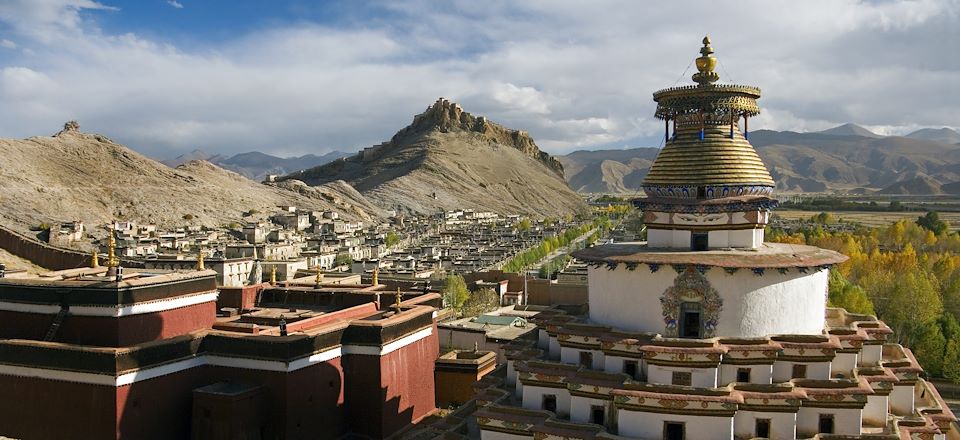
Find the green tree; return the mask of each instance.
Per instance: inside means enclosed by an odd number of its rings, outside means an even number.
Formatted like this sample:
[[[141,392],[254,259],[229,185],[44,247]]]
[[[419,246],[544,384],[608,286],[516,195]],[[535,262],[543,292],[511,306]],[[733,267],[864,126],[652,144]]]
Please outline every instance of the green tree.
[[[498,309],[500,306],[500,296],[492,289],[481,289],[474,292],[470,293],[468,298],[463,303],[461,312],[463,316],[475,316]]]
[[[876,313],[872,302],[863,288],[859,286],[852,284],[837,270],[830,271],[828,302],[830,306],[843,308],[849,312],[853,313],[875,315]]]
[[[388,247],[392,247],[400,242],[400,238],[393,230],[387,232],[385,239],[385,245]]]
[[[929,375],[940,377],[943,373],[944,352],[946,347],[946,342],[939,322],[934,321],[918,327],[914,331],[912,349],[918,361]]]
[[[939,218],[939,214],[934,211],[928,211],[927,213],[919,217],[916,224],[930,231],[939,236],[943,234],[949,230],[949,224]]]
[[[960,384],[960,340],[953,338],[947,341],[944,352],[944,356],[942,364],[942,376],[957,384]]]
[[[519,222],[517,226],[517,230],[521,232],[526,232],[530,230],[532,226],[531,222],[528,218],[524,218]]]
[[[458,275],[449,275],[446,279],[442,294],[447,306],[455,309],[459,311],[462,311],[464,303],[469,299],[470,293],[462,276]]]
[[[335,261],[336,266],[352,264],[353,260],[349,253],[340,253],[336,256]]]

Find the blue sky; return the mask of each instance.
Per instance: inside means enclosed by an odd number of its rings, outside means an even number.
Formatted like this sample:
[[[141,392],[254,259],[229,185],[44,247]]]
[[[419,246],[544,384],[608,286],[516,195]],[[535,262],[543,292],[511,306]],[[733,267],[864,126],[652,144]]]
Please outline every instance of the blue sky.
[[[960,57],[952,56],[960,39],[960,0],[669,1],[665,2],[544,0],[510,1],[352,1],[336,2],[224,0],[0,0],[0,138],[53,134],[66,120],[77,119],[84,131],[98,132],[154,157],[167,158],[198,148],[221,155],[257,150],[283,155],[353,150],[384,141],[440,96],[456,100],[467,110],[511,127],[529,131],[545,151],[560,154],[583,148],[657,146],[661,127],[653,117],[652,91],[690,80],[688,68],[705,33],[711,34],[721,65],[721,80],[760,86],[762,114],[750,127],[811,132],[851,121],[887,134],[901,134],[923,127],[958,127]]]

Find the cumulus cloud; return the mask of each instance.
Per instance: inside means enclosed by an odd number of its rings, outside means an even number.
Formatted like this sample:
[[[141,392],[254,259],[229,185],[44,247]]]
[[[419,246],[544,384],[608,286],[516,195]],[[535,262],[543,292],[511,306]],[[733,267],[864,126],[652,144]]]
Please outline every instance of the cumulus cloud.
[[[175,0],[168,0],[167,3],[169,5],[177,9],[181,9],[184,8],[183,4]]]
[[[149,154],[164,158],[197,148],[227,154],[253,150],[290,154],[356,149],[385,140],[441,95],[456,100],[467,110],[511,127],[529,131],[541,146],[554,153],[598,146],[655,146],[663,126],[653,118],[652,91],[690,82],[688,70],[705,32],[711,35],[721,63],[721,80],[758,85],[763,89],[762,114],[751,129],[818,130],[849,121],[895,133],[922,126],[959,126],[955,108],[960,89],[951,85],[960,70],[960,59],[949,56],[960,37],[959,0],[842,0],[714,2],[679,1],[653,6],[634,2],[600,1],[587,7],[577,1],[485,2],[481,7],[471,1],[382,3],[377,14],[385,18],[353,25],[286,23],[249,32],[213,46],[186,47],[136,34],[111,34],[97,27],[97,14],[122,14],[103,0],[20,0],[0,3],[0,19],[23,50],[7,53],[0,70],[0,137],[21,137],[52,132],[67,119],[78,119],[85,130],[100,132]]]

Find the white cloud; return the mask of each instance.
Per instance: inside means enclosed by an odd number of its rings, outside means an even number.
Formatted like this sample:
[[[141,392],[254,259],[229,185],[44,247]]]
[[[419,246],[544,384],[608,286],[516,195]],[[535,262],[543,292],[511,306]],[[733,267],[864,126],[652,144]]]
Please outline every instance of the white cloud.
[[[18,45],[14,42],[10,40],[6,39],[0,39],[0,47],[2,47],[8,49],[16,49]]]
[[[167,0],[167,4],[177,9],[181,9],[184,8],[183,4],[175,0]]]
[[[762,87],[762,116],[751,123],[751,129],[818,130],[849,121],[897,133],[911,127],[960,125],[956,110],[960,89],[951,86],[960,70],[960,61],[948,55],[960,37],[957,0],[884,1],[822,0],[787,2],[760,0],[733,3],[684,1],[654,6],[632,2],[602,1],[587,7],[576,1],[493,2],[477,8],[471,1],[388,4],[391,20],[331,27],[305,23],[287,24],[243,34],[228,42],[201,49],[175,46],[134,34],[113,35],[100,30],[89,12],[111,8],[108,4],[84,0],[23,0],[0,3],[0,21],[12,29],[20,51],[0,69],[0,137],[22,137],[53,132],[66,120],[77,118],[85,130],[97,131],[154,155],[170,156],[199,147],[212,152],[233,153],[257,149],[295,154],[336,149],[352,150],[385,140],[441,95],[458,101],[466,110],[531,133],[541,146],[553,152],[659,138],[663,124],[653,119],[652,91],[673,85],[698,52],[701,35],[710,32],[721,63],[721,78]],[[689,84],[689,70],[678,83]]]

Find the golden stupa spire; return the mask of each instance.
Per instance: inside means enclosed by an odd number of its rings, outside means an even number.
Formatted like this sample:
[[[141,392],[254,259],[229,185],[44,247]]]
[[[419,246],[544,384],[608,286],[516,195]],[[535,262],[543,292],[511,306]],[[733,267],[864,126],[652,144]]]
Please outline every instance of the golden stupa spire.
[[[198,246],[197,267],[197,271],[201,271],[205,270],[203,248]]]
[[[98,268],[99,266],[99,261],[98,250],[94,249],[92,253],[91,258],[91,262],[90,267],[93,268]]]
[[[275,286],[276,282],[276,267],[275,265],[271,265],[270,280],[270,284]]]
[[[401,308],[402,294],[400,289],[398,286],[395,298],[395,307],[399,313]]]
[[[378,266],[374,268],[372,278],[372,285],[375,286],[379,285],[378,279],[379,271],[379,264]]]
[[[700,49],[701,56],[696,59],[696,65],[698,72],[693,75],[692,79],[702,86],[714,83],[719,80],[719,75],[714,71],[718,62],[717,58],[713,56],[714,51],[711,45],[711,41],[709,36],[705,36],[702,41],[704,46]]]
[[[319,287],[323,280],[323,274],[322,274],[320,265],[319,264],[314,267],[316,267],[315,272],[316,270],[315,281],[315,285]]]
[[[115,253],[116,243],[114,236],[114,232],[115,231],[111,230],[109,235],[108,242],[108,267],[118,267],[119,263]]]

